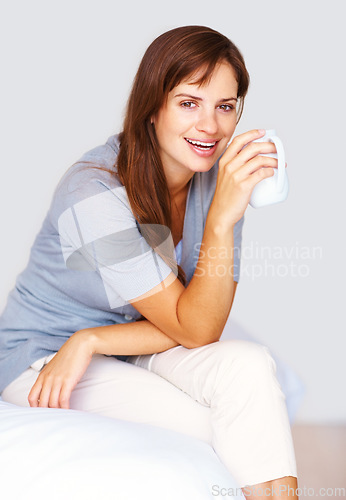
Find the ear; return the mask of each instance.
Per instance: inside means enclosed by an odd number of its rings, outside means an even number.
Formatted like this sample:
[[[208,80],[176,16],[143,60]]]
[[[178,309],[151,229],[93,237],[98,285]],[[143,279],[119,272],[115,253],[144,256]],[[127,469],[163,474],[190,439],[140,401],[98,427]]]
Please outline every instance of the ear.
[[[151,125],[154,125],[155,127],[155,123],[156,117],[157,116],[153,115],[150,117],[150,121]]]

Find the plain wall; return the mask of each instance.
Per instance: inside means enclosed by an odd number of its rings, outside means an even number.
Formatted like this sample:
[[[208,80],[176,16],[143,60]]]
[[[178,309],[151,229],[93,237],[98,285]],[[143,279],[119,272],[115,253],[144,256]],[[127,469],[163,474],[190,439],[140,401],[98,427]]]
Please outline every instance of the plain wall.
[[[0,20],[1,62],[1,168],[0,201],[1,247],[0,274],[0,310],[4,307],[9,290],[13,287],[17,275],[26,265],[30,248],[47,212],[55,185],[65,170],[87,150],[106,141],[109,136],[120,130],[126,100],[137,66],[148,44],[157,36],[168,29],[186,24],[203,24],[221,31],[237,44],[244,56],[251,76],[251,85],[238,133],[253,128],[275,128],[284,143],[287,157],[290,192],[287,202],[258,210],[247,208],[243,242],[242,276],[231,315],[238,323],[292,366],[305,384],[306,394],[298,416],[299,422],[346,423],[346,405],[343,388],[346,379],[344,301],[345,264],[343,258],[345,246],[342,200],[345,181],[345,78],[343,69],[345,44],[343,2],[333,0],[329,2],[264,0],[258,1],[176,1],[170,4],[152,0],[122,3],[109,0],[62,0],[58,2],[13,0],[2,4]]]

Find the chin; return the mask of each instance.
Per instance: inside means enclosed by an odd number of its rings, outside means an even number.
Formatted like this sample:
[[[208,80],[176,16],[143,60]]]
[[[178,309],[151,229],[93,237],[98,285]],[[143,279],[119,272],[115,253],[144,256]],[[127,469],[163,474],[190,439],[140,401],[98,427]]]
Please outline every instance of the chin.
[[[190,170],[192,170],[195,172],[199,172],[203,173],[204,172],[208,172],[215,164],[217,160],[217,158],[214,160],[202,163],[197,164],[193,166],[190,165]]]

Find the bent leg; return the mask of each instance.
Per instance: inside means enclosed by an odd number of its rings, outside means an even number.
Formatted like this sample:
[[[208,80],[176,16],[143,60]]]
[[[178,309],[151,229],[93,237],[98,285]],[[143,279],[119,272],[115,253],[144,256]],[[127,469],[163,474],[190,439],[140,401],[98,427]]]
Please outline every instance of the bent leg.
[[[252,485],[287,476],[296,476],[296,466],[292,439],[284,395],[275,376],[275,364],[267,348],[256,343],[238,340],[226,340],[193,349],[187,349],[181,346],[150,356],[136,356],[129,361],[148,369],[169,381],[201,404],[211,408],[212,444],[216,452],[241,486]]]

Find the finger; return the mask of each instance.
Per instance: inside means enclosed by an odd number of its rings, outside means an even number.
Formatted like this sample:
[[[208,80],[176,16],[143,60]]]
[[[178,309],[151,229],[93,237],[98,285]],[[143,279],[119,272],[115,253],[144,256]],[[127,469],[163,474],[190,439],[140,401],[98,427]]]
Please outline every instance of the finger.
[[[269,167],[275,169],[279,168],[278,167],[278,162],[277,158],[275,158],[264,156],[259,155],[254,158],[247,163],[243,170],[247,175],[251,175],[255,172],[260,169]]]
[[[71,394],[73,389],[70,385],[64,384],[61,390],[59,398],[59,404],[60,408],[67,409],[69,409],[69,406]]]
[[[259,155],[273,154],[277,153],[275,145],[271,142],[252,142],[241,150],[233,162],[238,162],[239,164],[243,164],[255,157]]]
[[[274,168],[268,167],[264,167],[257,170],[251,175],[248,178],[245,182],[248,183],[250,189],[253,189],[255,186],[257,184],[262,180],[266,178],[272,177],[274,174]]]
[[[259,155],[254,158],[241,167],[232,173],[234,179],[237,183],[241,182],[245,180],[255,172],[260,169],[269,167],[272,168],[278,168],[278,160],[275,158],[264,156]]]
[[[233,139],[220,160],[220,165],[222,162],[222,165],[226,164],[230,161],[248,144],[256,139],[258,139],[265,134],[265,130],[255,129],[244,133],[237,136]]]
[[[227,166],[230,172],[236,171],[240,168],[242,168],[250,161],[259,155],[263,155],[272,154],[276,152],[275,144],[268,142],[262,143],[258,143],[254,142],[245,147],[241,152],[236,155],[236,156]]]
[[[35,383],[31,389],[28,396],[28,400],[30,407],[38,407],[38,402],[39,400],[42,387],[42,382],[37,379]]]
[[[52,386],[50,382],[46,379],[43,383],[41,392],[39,396],[38,406],[47,408],[51,392]]]
[[[59,401],[61,390],[61,384],[56,384],[58,385],[54,385],[51,390],[48,403],[49,408],[59,408],[60,406]]]

